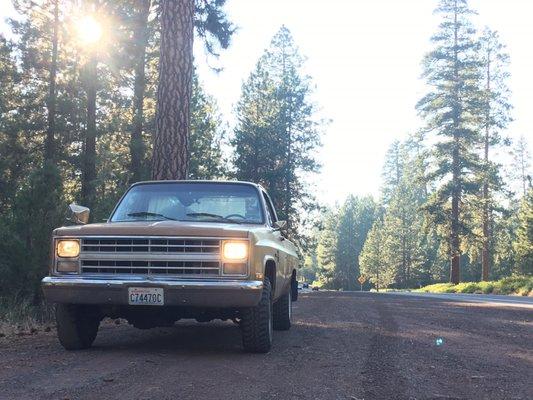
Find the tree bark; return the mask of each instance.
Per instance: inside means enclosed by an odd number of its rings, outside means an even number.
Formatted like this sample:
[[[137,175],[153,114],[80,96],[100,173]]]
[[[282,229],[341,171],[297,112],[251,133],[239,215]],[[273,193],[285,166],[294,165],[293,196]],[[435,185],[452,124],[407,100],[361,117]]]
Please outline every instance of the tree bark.
[[[458,87],[459,83],[458,64],[458,31],[457,2],[456,4],[456,11],[454,17],[454,68],[455,90],[455,109],[451,111],[454,113],[454,128],[453,138],[454,142],[452,158],[452,211],[451,220],[450,243],[450,255],[451,259],[450,272],[450,282],[457,284],[460,282],[460,253],[459,224],[461,189],[461,184],[460,177],[461,173],[460,160],[460,141],[459,128],[460,124],[459,117],[460,114],[458,109],[459,99]]]
[[[131,169],[132,173],[132,181],[135,182],[142,180],[143,174],[143,160],[145,153],[145,148],[142,135],[144,118],[143,113],[144,99],[146,82],[145,79],[145,56],[148,37],[148,32],[147,25],[151,0],[141,0],[139,4],[136,17],[136,22],[133,34],[133,38],[135,54],[133,108],[133,123],[130,144]]]
[[[489,224],[490,215],[489,192],[488,181],[490,133],[490,100],[487,100],[486,109],[485,143],[484,144],[484,158],[486,171],[485,172],[486,174],[483,185],[483,234],[482,263],[482,274],[481,278],[484,282],[489,280],[490,264],[490,235]],[[490,93],[491,85],[491,64],[490,59],[491,55],[489,50],[487,59],[486,74],[486,87],[487,93]]]
[[[55,0],[54,5],[53,33],[52,34],[52,57],[50,69],[49,86],[49,94],[47,108],[48,113],[47,118],[48,123],[45,141],[45,154],[44,156],[45,162],[53,163],[55,159],[55,134],[56,128],[55,124],[56,104],[56,79],[57,69],[58,47],[59,9],[58,0]]]
[[[87,121],[84,151],[82,177],[82,187],[81,192],[82,204],[90,208],[94,205],[95,195],[96,165],[96,111],[97,69],[97,60],[95,55],[92,54],[86,65],[86,83],[87,105]]]
[[[188,174],[190,119],[190,103],[192,91],[193,57],[194,0],[161,0],[161,38],[159,72],[159,79],[157,95],[156,129],[154,143],[152,165],[152,178],[156,180],[177,179],[186,179]]]

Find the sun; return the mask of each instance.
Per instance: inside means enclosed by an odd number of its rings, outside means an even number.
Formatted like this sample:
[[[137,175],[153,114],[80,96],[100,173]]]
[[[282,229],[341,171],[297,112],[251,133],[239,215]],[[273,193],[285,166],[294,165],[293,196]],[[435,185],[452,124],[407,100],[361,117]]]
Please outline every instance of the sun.
[[[97,42],[101,39],[102,35],[102,26],[94,17],[90,16],[86,16],[79,20],[76,27],[78,38],[82,43],[89,45],[93,44]]]

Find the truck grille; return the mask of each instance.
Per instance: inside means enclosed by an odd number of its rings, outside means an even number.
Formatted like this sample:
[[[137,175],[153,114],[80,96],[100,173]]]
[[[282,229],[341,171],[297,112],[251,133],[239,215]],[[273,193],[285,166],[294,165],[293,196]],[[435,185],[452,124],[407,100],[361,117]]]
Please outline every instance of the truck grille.
[[[219,262],[171,261],[127,261],[105,260],[82,260],[82,273],[111,274],[140,274],[144,275],[148,274],[163,275],[177,275],[182,276],[186,275],[195,276],[215,276],[219,275]]]
[[[150,238],[93,238],[89,239],[83,239],[82,244],[82,252],[101,252],[124,253],[132,252],[139,253],[219,253],[220,249],[220,241],[217,239],[208,239]]]
[[[82,274],[91,275],[128,275],[132,276],[137,275],[144,276],[149,275],[185,278],[205,278],[221,276],[220,259],[221,240],[214,238],[147,237],[88,237],[81,239],[81,247],[80,258]]]

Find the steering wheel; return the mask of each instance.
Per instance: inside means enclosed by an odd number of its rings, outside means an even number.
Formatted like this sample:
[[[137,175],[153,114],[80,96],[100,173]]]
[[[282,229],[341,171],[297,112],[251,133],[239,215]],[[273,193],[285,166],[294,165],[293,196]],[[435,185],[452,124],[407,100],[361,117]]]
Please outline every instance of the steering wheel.
[[[243,219],[243,220],[247,218],[239,214],[231,214],[224,217],[227,219],[228,219],[232,217],[235,217]]]

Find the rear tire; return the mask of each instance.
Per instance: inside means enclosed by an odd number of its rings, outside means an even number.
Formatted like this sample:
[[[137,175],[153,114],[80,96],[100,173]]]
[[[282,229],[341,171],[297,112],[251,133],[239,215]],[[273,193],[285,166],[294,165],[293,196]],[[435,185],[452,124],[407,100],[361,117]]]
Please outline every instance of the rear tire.
[[[292,308],[292,298],[291,296],[292,290],[288,290],[286,294],[279,298],[277,302],[273,305],[273,328],[276,330],[289,330],[291,326]]]
[[[240,325],[242,333],[243,345],[245,351],[255,353],[266,353],[271,350],[273,323],[271,294],[272,296],[271,284],[269,280],[265,279],[260,302],[257,306],[245,309],[242,312]]]
[[[96,338],[100,322],[100,317],[93,307],[80,305],[68,304],[56,304],[56,314],[57,332],[58,338],[62,346],[67,350],[79,350],[89,348]]]

